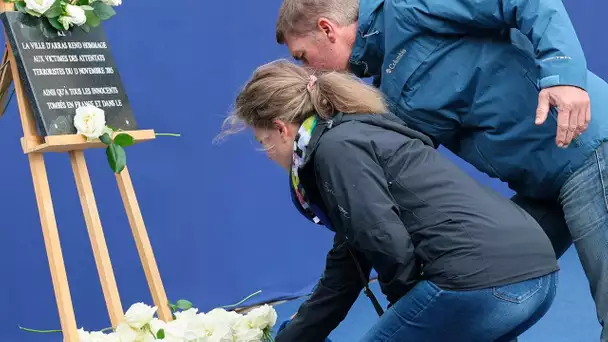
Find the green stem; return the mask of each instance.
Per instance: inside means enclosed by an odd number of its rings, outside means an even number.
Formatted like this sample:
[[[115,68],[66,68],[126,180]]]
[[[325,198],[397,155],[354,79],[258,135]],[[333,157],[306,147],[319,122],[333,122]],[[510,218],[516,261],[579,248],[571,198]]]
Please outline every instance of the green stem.
[[[264,332],[262,340],[265,342],[275,342],[274,338],[273,338],[271,330],[266,330],[268,331],[264,331]]]
[[[262,292],[261,290],[258,291],[248,296],[239,302],[235,304],[223,306],[222,308],[235,307],[236,307],[243,303],[252,297]]]
[[[181,134],[177,133],[155,133],[156,136],[168,136],[181,137]]]
[[[61,330],[40,330],[28,328],[26,328],[19,326],[20,329],[28,332],[39,333],[60,333],[63,331]],[[100,332],[104,332],[112,330],[114,330],[114,328],[113,327],[110,327],[102,329],[101,328]]]
[[[26,328],[19,326],[20,329],[28,332],[41,333],[60,333],[63,331],[61,330],[39,330]]]

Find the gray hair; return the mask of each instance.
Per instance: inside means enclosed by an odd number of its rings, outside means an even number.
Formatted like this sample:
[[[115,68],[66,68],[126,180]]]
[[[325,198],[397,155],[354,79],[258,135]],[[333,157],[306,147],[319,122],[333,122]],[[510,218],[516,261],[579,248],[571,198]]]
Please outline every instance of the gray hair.
[[[346,26],[352,24],[357,21],[359,12],[359,6],[360,0],[284,0],[279,11],[279,15],[276,26],[276,39],[278,44],[284,44],[286,39],[286,35],[303,35],[314,31],[316,27],[319,18],[324,17],[333,21],[342,26]]]

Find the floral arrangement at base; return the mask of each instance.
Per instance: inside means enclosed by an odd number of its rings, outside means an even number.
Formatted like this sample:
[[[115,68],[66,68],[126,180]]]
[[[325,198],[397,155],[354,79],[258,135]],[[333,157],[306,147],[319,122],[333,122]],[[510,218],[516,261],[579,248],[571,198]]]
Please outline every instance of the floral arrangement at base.
[[[169,342],[260,342],[272,341],[271,329],[276,324],[277,314],[271,306],[266,305],[253,309],[245,315],[219,308],[214,309],[206,313],[198,313],[198,309],[194,308],[176,312],[174,321],[165,322],[155,317],[156,309],[143,303],[137,303],[132,305],[126,313],[123,323],[119,324],[115,331],[107,334],[101,331],[88,332],[82,329],[78,331],[81,342],[151,342],[157,340],[161,340]]]
[[[151,342],[159,340],[168,342],[273,342],[272,330],[277,320],[277,314],[274,308],[268,305],[259,306],[244,314],[239,313],[221,308],[216,308],[206,313],[199,313],[189,301],[181,300],[174,305],[170,305],[173,311],[174,320],[165,322],[155,317],[157,308],[141,303],[135,303],[127,311],[124,316],[124,320],[115,329],[109,328],[98,331],[86,331],[82,328],[78,330],[80,342]],[[31,332],[59,332],[61,331],[41,331],[21,328]],[[113,330],[107,334],[107,330]]]
[[[50,23],[52,27],[58,31],[66,31],[76,26],[89,33],[90,28],[99,26],[103,20],[108,20],[116,14],[114,7],[122,4],[122,0],[4,0],[5,3],[13,3],[17,11],[36,17],[45,19]]]

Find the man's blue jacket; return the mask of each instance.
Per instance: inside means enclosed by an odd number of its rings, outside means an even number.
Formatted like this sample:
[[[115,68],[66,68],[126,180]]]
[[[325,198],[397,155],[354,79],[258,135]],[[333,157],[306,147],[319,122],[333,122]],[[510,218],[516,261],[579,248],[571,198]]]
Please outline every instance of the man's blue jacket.
[[[608,84],[588,70],[583,52],[561,0],[361,0],[358,32],[350,63],[353,72],[361,77],[375,77],[392,106],[392,111],[403,119],[411,128],[423,132],[481,171],[504,181],[519,194],[533,198],[556,199],[563,184],[608,136]],[[557,112],[553,108],[547,120],[541,127],[534,124],[540,89],[557,85],[577,86],[587,91],[591,99],[591,122],[585,133],[578,137],[565,149],[556,146]]]

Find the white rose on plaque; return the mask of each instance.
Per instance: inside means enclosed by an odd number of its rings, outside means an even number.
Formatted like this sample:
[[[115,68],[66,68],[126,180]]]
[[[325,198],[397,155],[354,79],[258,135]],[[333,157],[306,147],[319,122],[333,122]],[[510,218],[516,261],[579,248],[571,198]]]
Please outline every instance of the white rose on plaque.
[[[76,108],[76,114],[74,118],[74,126],[77,130],[77,134],[83,135],[89,139],[96,139],[103,135],[106,130],[105,112],[101,109],[93,106],[84,106]]]
[[[86,15],[84,9],[78,6],[67,4],[65,8],[65,11],[67,15],[59,17],[58,20],[63,26],[67,30],[69,29],[71,24],[78,26],[85,24],[87,20]]]
[[[45,13],[50,7],[52,7],[55,2],[55,0],[25,0],[26,8],[27,9],[33,12],[37,13],[41,15]]]
[[[113,6],[118,6],[122,4],[122,0],[98,0],[108,5]]]

